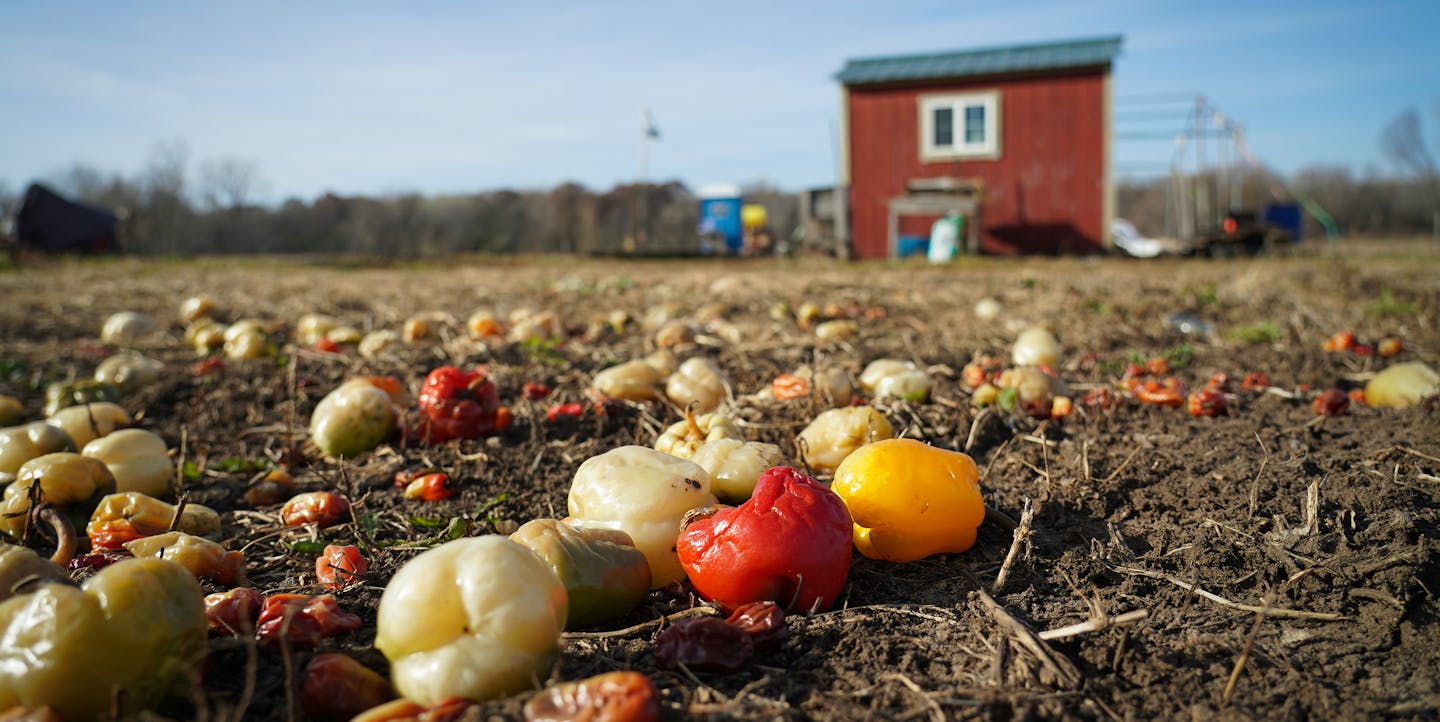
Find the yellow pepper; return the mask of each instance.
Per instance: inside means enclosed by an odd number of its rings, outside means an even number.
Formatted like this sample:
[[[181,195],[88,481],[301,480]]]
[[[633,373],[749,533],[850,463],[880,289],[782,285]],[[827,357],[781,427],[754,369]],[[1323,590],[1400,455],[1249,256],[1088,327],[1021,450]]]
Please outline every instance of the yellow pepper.
[[[890,561],[911,561],[935,554],[966,551],[974,544],[977,528],[986,516],[978,481],[978,469],[973,459],[964,453],[941,449],[910,439],[889,439],[862,446],[845,458],[836,471],[831,489],[847,504],[854,522],[853,540],[858,551],[867,557]]]
[[[155,706],[170,692],[188,690],[196,683],[206,655],[206,618],[199,582],[179,564],[165,559],[130,559],[106,567],[77,588],[62,584],[47,584],[30,593],[11,598],[0,606],[0,708],[52,706],[67,720],[126,718]]]

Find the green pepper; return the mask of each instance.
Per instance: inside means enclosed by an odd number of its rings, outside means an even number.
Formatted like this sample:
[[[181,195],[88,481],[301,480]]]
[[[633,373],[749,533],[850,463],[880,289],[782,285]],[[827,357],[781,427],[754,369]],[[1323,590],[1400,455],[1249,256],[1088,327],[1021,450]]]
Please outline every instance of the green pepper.
[[[649,592],[651,581],[649,564],[644,554],[636,548],[629,535],[622,531],[598,528],[579,529],[554,518],[529,521],[511,535],[510,539],[532,549],[550,565],[566,588],[569,598],[568,629],[579,629],[612,620],[633,610]]]
[[[169,691],[182,691],[202,666],[206,648],[206,620],[200,586],[189,572],[175,562],[162,559],[130,559],[106,567],[79,588],[53,583],[0,604],[0,698],[0,708],[51,706],[67,720],[95,719],[110,714],[112,700],[119,702],[121,717],[155,707]]]
[[[52,416],[58,411],[67,407],[89,403],[110,402],[118,402],[121,398],[121,394],[117,388],[109,383],[92,380],[79,380],[70,382],[57,382],[47,385],[44,412],[46,417]]]

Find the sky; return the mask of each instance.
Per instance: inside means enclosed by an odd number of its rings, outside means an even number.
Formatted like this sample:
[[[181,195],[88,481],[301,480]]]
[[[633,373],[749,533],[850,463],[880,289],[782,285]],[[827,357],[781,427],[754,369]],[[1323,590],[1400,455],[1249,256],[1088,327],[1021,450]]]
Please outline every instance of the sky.
[[[611,1],[453,2],[24,2],[0,2],[0,188],[14,193],[33,180],[57,179],[78,165],[137,179],[160,157],[183,158],[192,191],[201,167],[229,160],[253,170],[251,199],[270,203],[325,194],[363,195],[467,193],[502,188],[537,189],[572,180],[597,191],[634,180],[678,180],[693,188],[710,182],[767,183],[789,190],[834,184],[840,90],[834,76],[848,58],[933,52],[1114,35],[1125,37],[1112,73],[1117,134],[1158,134],[1157,141],[1117,140],[1113,159],[1120,176],[1164,170],[1191,97],[1201,95],[1243,129],[1263,163],[1284,174],[1320,165],[1387,174],[1394,169],[1379,148],[1383,128],[1408,107],[1421,110],[1432,149],[1440,145],[1440,1],[1192,2],[1101,0],[1053,2],[875,1],[684,3]],[[660,136],[646,141],[642,117],[648,108]],[[1167,106],[1139,103],[1157,97],[1182,99]]]

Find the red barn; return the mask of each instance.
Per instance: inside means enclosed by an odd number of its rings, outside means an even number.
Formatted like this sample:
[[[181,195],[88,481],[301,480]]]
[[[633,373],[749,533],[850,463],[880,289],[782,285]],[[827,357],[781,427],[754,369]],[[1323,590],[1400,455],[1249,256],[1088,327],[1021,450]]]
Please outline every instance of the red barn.
[[[1106,248],[1114,201],[1110,170],[1111,136],[1111,67],[1123,41],[1120,36],[926,55],[852,59],[836,76],[842,84],[842,185],[850,188],[853,254],[861,259],[897,256],[900,236],[928,235],[931,222],[951,209],[967,216],[969,250],[1003,254],[1035,252],[1086,252]]]

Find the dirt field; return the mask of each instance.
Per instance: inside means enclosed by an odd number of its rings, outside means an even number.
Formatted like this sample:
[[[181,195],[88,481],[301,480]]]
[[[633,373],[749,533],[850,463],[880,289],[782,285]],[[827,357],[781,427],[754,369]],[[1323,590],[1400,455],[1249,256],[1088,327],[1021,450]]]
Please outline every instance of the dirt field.
[[[187,481],[190,499],[222,511],[226,544],[245,553],[250,584],[262,592],[318,592],[306,541],[357,542],[356,523],[315,531],[282,528],[275,506],[251,508],[242,493],[304,430],[314,404],[349,374],[393,374],[416,390],[431,367],[487,363],[516,422],[499,438],[423,449],[394,443],[342,467],[312,457],[293,470],[301,489],[337,489],[349,495],[378,549],[364,585],[338,592],[340,604],[366,622],[360,630],[323,642],[317,651],[344,651],[383,674],[387,662],[373,647],[375,606],[390,575],[418,551],[392,545],[433,538],[456,516],[481,535],[564,512],[571,476],[584,459],[624,444],[648,444],[680,413],[668,407],[620,408],[606,420],[544,424],[549,404],[580,399],[598,370],[654,350],[654,336],[637,322],[668,303],[681,318],[717,302],[740,336],[707,335],[684,355],[709,355],[726,370],[750,438],[794,448],[795,435],[820,409],[812,402],[755,399],[775,375],[816,360],[858,371],[877,357],[910,359],[927,368],[934,384],[928,403],[874,402],[904,434],[975,456],[988,504],[1016,520],[1029,500],[1037,512],[1002,587],[995,589],[1012,530],[987,522],[973,550],[899,565],[855,557],[847,590],[834,611],[790,617],[790,638],[735,675],[679,674],[657,670],[652,649],[660,617],[701,603],[683,588],[658,591],[626,621],[567,637],[552,682],[624,668],[649,673],[674,718],[809,719],[1434,719],[1440,709],[1440,556],[1440,408],[1376,409],[1358,405],[1334,419],[1315,415],[1310,400],[1321,389],[1359,389],[1374,371],[1398,360],[1440,365],[1440,254],[1418,245],[1370,248],[1367,253],[1232,261],[1033,260],[972,262],[950,267],[784,263],[484,261],[397,268],[243,260],[58,263],[0,272],[0,392],[16,396],[38,418],[46,381],[88,376],[111,349],[97,340],[101,324],[112,311],[137,310],[161,320],[169,334],[143,350],[168,368],[158,383],[125,399],[124,405],[204,473]],[[181,299],[202,292],[216,297],[228,321],[251,316],[275,322],[282,342],[303,312],[326,312],[364,329],[397,328],[410,315],[434,309],[457,319],[438,342],[401,347],[375,360],[286,348],[282,360],[230,361],[219,374],[197,377],[175,313]],[[1050,323],[1066,349],[1058,374],[1076,391],[1075,413],[1057,421],[973,408],[959,371],[978,354],[1007,355],[1017,332],[1032,323]],[[161,711],[174,718],[282,719],[309,650],[287,659],[262,648],[253,664],[238,641],[215,638],[202,691]],[[1188,390],[1223,372],[1233,379],[1227,417],[1194,419],[1183,409],[1124,403],[1107,412],[1078,401],[1089,388],[1116,387],[1127,364],[1166,356]],[[524,307],[558,312],[570,334],[554,348],[471,342],[459,326],[476,308],[505,314]],[[770,311],[808,301],[858,314],[858,336],[826,342]],[[462,484],[455,498],[433,503],[403,500],[391,482],[396,470],[443,468]],[[1402,337],[1405,349],[1393,359],[1321,350],[1326,337],[1349,328],[1364,342]],[[618,309],[638,319],[624,334],[585,338],[590,322]],[[472,718],[517,717],[526,694],[475,707]],[[1249,371],[1267,372],[1275,392],[1241,391],[1238,382]],[[1214,332],[1185,334],[1169,321],[1179,312],[1211,324]],[[985,296],[1003,304],[1000,318],[982,323],[972,309]],[[554,387],[544,401],[522,401],[521,386],[530,380]]]

